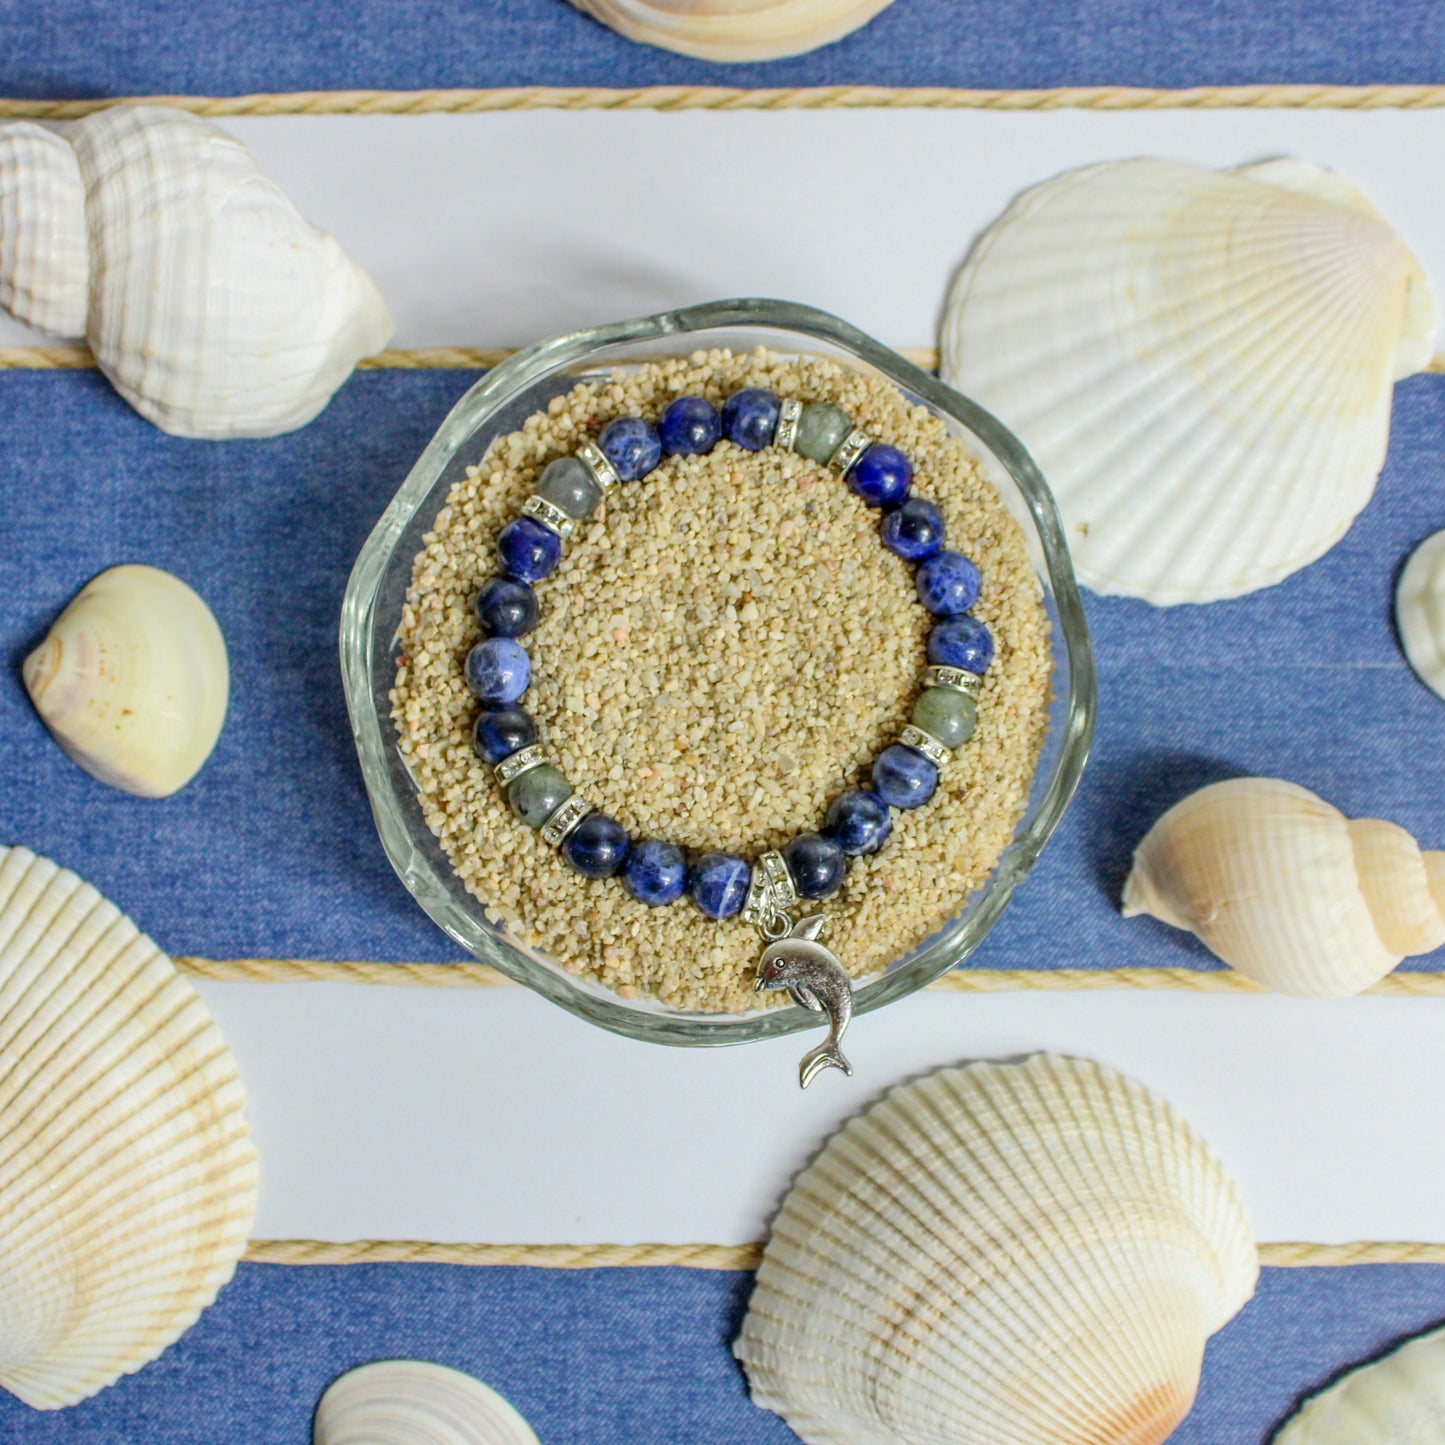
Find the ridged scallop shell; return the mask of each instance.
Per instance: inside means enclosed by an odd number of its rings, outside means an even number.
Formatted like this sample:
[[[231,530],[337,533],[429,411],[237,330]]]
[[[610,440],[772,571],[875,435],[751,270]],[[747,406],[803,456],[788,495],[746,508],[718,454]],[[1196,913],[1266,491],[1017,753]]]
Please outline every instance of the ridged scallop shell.
[[[838,40],[862,26],[890,4],[892,0],[572,0],[577,7],[632,40],[713,62],[736,62],[766,60],[801,54]]]
[[[1187,1412],[1196,1390],[1204,1344],[1252,1295],[1258,1256],[1236,1188],[1212,1152],[1165,1101],[1110,1069],[1077,1059],[1037,1054],[1023,1062],[948,1069],[897,1089],[835,1136],[795,1182],[774,1225],[735,1352],[746,1367],[755,1403],[778,1413],[810,1445],[1161,1445]]]
[[[1283,1429],[1273,1437],[1272,1445],[1439,1445],[1445,1438],[1445,1330],[1435,1330],[1408,1342],[1381,1359],[1357,1369],[1307,1401]]]
[[[156,1358],[191,1325],[231,1275],[246,1243],[255,1209],[257,1170],[243,1115],[244,1096],[231,1055],[200,999],[155,945],[88,883],[21,847],[0,848],[0,1385],[39,1410],[71,1405]]]
[[[65,338],[82,337],[86,326],[89,276],[84,184],[74,152],[58,134],[30,121],[0,125],[0,305],[22,322]]]
[[[1406,957],[1445,945],[1445,852],[1423,852],[1407,831],[1381,819],[1352,820],[1303,787],[1278,779],[1242,778],[1207,786],[1175,805],[1156,822],[1137,849],[1123,897],[1125,917],[1147,914],[1193,933],[1216,955],[1265,988],[1296,996],[1327,997],[1359,993],[1396,967]]]
[[[24,683],[38,712],[65,753],[101,782],[139,796],[156,798],[172,794],[195,775],[215,747],[226,713],[229,691],[229,668],[224,638],[205,602],[179,578],[155,568],[125,564],[98,575],[70,603],[22,667]]]
[[[539,1445],[537,1438],[521,1415],[503,1398],[468,1374],[432,1363],[410,1360],[390,1360],[364,1365],[339,1377],[327,1390],[318,1406],[313,1429],[313,1445]]]
[[[1436,305],[1417,260],[1348,181],[1294,159],[1222,172],[1165,160],[1140,159],[1073,171],[1024,193],[978,242],[954,283],[943,323],[943,377],[1000,416],[1028,446],[1058,498],[1079,578],[1093,590],[1173,604],[1234,597],[1280,581],[1333,547],[1372,494],[1387,447],[1393,381],[1426,365],[1436,322]]]
[[[320,411],[360,359],[387,345],[393,322],[372,281],[331,237],[309,225],[241,143],[197,117],[167,107],[118,105],[87,116],[62,130],[83,181],[85,253],[75,254],[73,185],[64,189],[52,220],[45,198],[63,169],[54,138],[42,143],[29,123],[0,123],[0,150],[21,156],[5,192],[27,208],[20,223],[31,228],[18,277],[11,257],[0,249],[0,297],[26,283],[31,298],[21,319],[74,335],[74,288],[88,283],[88,301],[81,325],[98,365],[126,400],[160,428],[178,435],[211,438],[271,436],[304,425]],[[55,291],[42,294],[37,275],[51,278]]]
[[[1445,699],[1445,530],[1431,536],[1414,551],[1402,572],[1396,594],[1396,619],[1402,647],[1409,663],[1421,680],[1436,694]]]

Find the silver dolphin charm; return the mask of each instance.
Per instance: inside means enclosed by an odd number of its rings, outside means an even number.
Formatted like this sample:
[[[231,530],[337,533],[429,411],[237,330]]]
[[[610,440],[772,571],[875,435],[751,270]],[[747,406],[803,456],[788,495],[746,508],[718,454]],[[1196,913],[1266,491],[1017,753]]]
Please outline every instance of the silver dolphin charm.
[[[838,1046],[852,1016],[852,984],[835,955],[816,940],[825,920],[821,913],[798,920],[786,935],[767,946],[759,962],[755,991],[787,989],[798,1004],[827,1015],[831,1024],[825,1043],[807,1053],[800,1062],[800,1086],[806,1088],[821,1070],[832,1066],[851,1076],[853,1068]]]

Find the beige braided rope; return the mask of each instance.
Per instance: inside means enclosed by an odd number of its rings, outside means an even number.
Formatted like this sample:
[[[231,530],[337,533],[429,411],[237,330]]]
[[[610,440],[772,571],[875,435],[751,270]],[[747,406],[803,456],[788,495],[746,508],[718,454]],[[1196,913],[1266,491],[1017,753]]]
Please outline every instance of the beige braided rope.
[[[371,90],[264,93],[225,97],[162,95],[76,100],[0,99],[0,116],[54,121],[76,118],[124,101],[168,105],[210,118],[300,115],[417,115],[489,113],[529,110],[793,110],[901,108],[1012,111],[1079,109],[1106,111],[1232,109],[1417,110],[1445,107],[1445,85],[1379,85],[1369,86],[1264,84],[1241,86],[1203,86],[1179,89],[1105,86],[1022,89],[904,88],[851,85],[757,89],[696,85],[631,88],[539,86],[489,89]]]
[[[762,1257],[763,1244],[513,1244],[437,1243],[409,1240],[370,1240],[343,1242],[308,1240],[252,1240],[244,1257],[251,1262],[297,1266],[372,1263],[425,1263],[488,1266],[505,1265],[557,1269],[660,1267],[748,1271],[756,1269]],[[1276,1267],[1335,1267],[1351,1265],[1445,1263],[1445,1243],[1395,1241],[1360,1241],[1337,1244],[1282,1242],[1259,1244],[1260,1263]]]

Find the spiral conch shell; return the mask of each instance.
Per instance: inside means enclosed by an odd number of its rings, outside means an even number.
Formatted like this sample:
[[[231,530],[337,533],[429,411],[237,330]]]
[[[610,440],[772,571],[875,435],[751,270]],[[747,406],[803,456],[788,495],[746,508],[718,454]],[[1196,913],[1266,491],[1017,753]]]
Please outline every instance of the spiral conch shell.
[[[1298,1413],[1273,1438],[1271,1445],[1438,1445],[1445,1437],[1445,1330],[1439,1329],[1413,1339],[1381,1359],[1354,1370],[1304,1403]]]
[[[1221,172],[1161,159],[1140,159],[1075,170],[1028,191],[978,241],[954,283],[943,320],[943,377],[1014,428],[1037,460],[1058,499],[1079,578],[1095,591],[1138,597],[1163,605],[1229,598],[1277,583],[1332,548],[1370,497],[1386,453],[1393,382],[1425,367],[1432,351],[1437,306],[1418,261],[1349,181],[1299,160],[1282,160]]]
[[[735,1352],[746,1367],[754,1402],[777,1413],[810,1445],[1162,1445],[1189,1410],[1197,1387],[1205,1341],[1248,1301],[1257,1279],[1257,1251],[1236,1188],[1212,1152],[1166,1102],[1116,1072],[1087,1061],[1038,1054],[1023,1062],[948,1069],[897,1089],[835,1136],[796,1181],[777,1216]]]
[[[22,847],[0,848],[0,1385],[39,1410],[71,1405],[154,1359],[184,1332],[230,1277],[246,1243],[256,1205],[257,1167],[243,1114],[244,1097],[233,1059],[199,997],[156,946],[90,885]]]
[[[581,9],[628,38],[715,63],[766,60],[801,54],[840,39],[865,24],[888,5],[892,0],[572,0]]]
[[[1426,539],[1411,556],[1402,572],[1396,594],[1396,620],[1402,646],[1410,665],[1423,682],[1440,697],[1445,698],[1445,530]]]
[[[120,105],[86,117],[55,132],[30,122],[0,122],[0,303],[20,319],[61,336],[86,338],[102,371],[127,401],[156,425],[178,435],[209,438],[270,436],[304,425],[320,411],[361,358],[387,345],[393,322],[373,283],[331,237],[308,225],[240,143],[200,118],[165,107]]]
[[[1265,988],[1297,996],[1324,997],[1353,994],[1375,983],[1409,955],[1424,953],[1445,944],[1445,852],[1423,852],[1405,829],[1378,819],[1351,820],[1309,791],[1288,781],[1245,777],[1208,786],[1174,806],[1158,820],[1137,849],[1123,896],[1125,917],[1148,914],[1195,934],[1213,953]]]
[[[507,1401],[469,1374],[436,1364],[413,1360],[386,1360],[358,1367],[339,1377],[327,1390],[318,1406],[313,1427],[313,1445],[538,1445],[537,1437],[523,1418]]]
[[[22,667],[24,684],[41,718],[66,754],[97,779],[128,793],[157,799],[174,793],[195,775],[215,747],[226,713],[229,693],[229,667],[224,638],[205,602],[179,578],[155,568],[125,564],[100,574],[76,596]]]

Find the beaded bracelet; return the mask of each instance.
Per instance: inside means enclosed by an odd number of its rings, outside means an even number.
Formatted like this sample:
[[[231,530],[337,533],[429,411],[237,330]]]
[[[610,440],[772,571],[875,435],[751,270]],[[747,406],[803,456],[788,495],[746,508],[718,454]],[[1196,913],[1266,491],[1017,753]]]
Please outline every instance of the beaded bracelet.
[[[483,705],[473,740],[519,818],[559,850],[578,874],[599,879],[619,874],[632,897],[649,906],[669,905],[686,892],[699,911],[714,920],[738,915],[761,931],[766,945],[759,963],[757,990],[788,989],[797,1002],[830,1016],[830,1037],[801,1062],[803,1087],[825,1066],[852,1071],[837,1045],[851,1015],[851,983],[835,956],[817,941],[822,915],[793,920],[796,905],[832,896],[843,883],[848,857],[878,852],[891,832],[890,808],[915,809],[933,797],[942,764],[974,731],[977,698],[994,649],[988,628],[968,614],[981,590],[978,569],[965,555],[944,549],[944,518],[931,500],[910,495],[913,467],[903,452],[854,428],[848,414],[833,404],[784,400],[765,388],[749,388],[733,393],[720,410],[701,396],[681,396],[666,407],[655,426],[639,417],[615,418],[571,456],[548,463],[519,516],[502,527],[496,543],[501,572],[480,588],[475,611],[487,638],[472,648],[465,663],[466,684]],[[881,509],[882,544],[916,567],[915,586],[919,602],[938,619],[929,633],[924,686],[898,739],[881,752],[871,767],[871,788],[850,787],[831,802],[820,831],[800,834],[779,850],[763,851],[753,865],[733,853],[709,852],[688,861],[679,847],[660,838],[631,842],[620,824],[585,801],[545,757],[533,718],[517,704],[531,682],[530,658],[516,639],[533,630],[540,612],[533,584],[551,574],[560,562],[563,543],[615,485],[643,480],[667,456],[708,454],[723,439],[750,453],[775,445],[836,469],[867,506]]]

